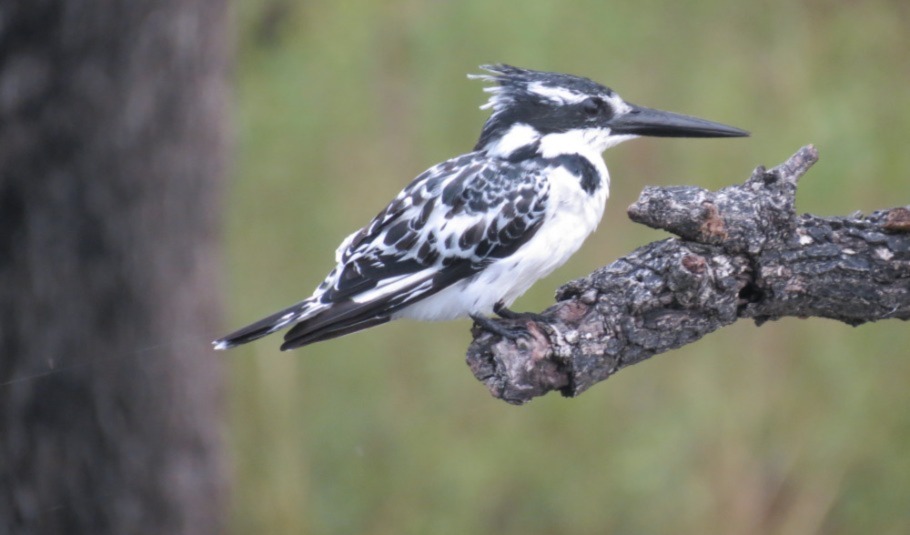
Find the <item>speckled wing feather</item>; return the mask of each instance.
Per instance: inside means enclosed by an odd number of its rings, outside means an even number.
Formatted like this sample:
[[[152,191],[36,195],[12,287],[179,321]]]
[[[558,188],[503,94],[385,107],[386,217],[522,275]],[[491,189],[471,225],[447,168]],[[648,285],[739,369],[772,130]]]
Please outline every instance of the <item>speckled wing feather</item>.
[[[336,252],[337,265],[309,301],[308,311],[287,322],[300,321],[286,334],[283,350],[335,337],[388,321],[393,313],[458,281],[471,276],[496,259],[510,255],[535,234],[542,222],[548,198],[549,185],[538,167],[494,158],[475,152],[446,161],[422,173],[364,228],[348,237]]]

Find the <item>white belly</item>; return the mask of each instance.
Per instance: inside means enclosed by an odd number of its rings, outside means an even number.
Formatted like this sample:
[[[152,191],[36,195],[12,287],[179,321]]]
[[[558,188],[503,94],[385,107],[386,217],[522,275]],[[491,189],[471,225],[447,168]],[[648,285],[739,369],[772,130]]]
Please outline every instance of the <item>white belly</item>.
[[[594,162],[603,179],[600,187],[590,195],[582,190],[578,178],[560,168],[550,175],[550,196],[544,222],[533,237],[509,257],[495,261],[482,271],[404,309],[393,315],[393,318],[407,318],[423,320],[445,320],[463,317],[473,313],[491,314],[494,305],[501,300],[507,306],[530,288],[535,282],[566,262],[580,247],[601,220],[608,195],[608,175],[602,160],[598,157]]]

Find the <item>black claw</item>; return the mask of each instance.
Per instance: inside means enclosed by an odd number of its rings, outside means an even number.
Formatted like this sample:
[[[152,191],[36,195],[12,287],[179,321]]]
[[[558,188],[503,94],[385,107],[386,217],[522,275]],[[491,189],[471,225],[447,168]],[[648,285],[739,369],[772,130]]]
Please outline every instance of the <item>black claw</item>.
[[[494,305],[493,310],[496,314],[505,319],[526,319],[538,322],[547,322],[547,319],[543,315],[531,312],[515,312],[508,308],[500,301]]]
[[[530,338],[531,334],[527,327],[523,325],[505,326],[495,320],[479,314],[471,314],[470,316],[476,325],[487,331],[498,335],[502,337],[513,341],[522,338]]]

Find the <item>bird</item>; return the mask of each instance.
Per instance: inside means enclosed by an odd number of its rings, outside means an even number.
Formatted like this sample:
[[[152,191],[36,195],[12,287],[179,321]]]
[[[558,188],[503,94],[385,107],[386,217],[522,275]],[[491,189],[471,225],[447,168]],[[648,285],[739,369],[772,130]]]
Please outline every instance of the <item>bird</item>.
[[[745,130],[698,118],[644,107],[625,101],[612,89],[580,76],[495,64],[480,66],[486,73],[467,75],[487,83],[488,101],[480,108],[492,110],[472,151],[437,164],[419,175],[365,226],[348,236],[335,251],[335,267],[308,298],[213,342],[215,349],[222,350],[244,344],[289,327],[280,350],[287,350],[342,336],[396,319],[447,320],[468,317],[486,330],[513,339],[521,334],[490,317],[513,318],[534,314],[514,312],[508,307],[537,281],[567,261],[599,224],[609,195],[610,177],[602,155],[609,148],[636,137],[748,137]]]

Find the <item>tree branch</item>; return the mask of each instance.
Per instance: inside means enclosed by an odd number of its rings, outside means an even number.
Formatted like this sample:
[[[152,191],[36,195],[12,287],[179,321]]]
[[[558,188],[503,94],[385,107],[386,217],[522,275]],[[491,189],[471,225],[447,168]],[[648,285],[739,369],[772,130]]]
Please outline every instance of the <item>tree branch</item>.
[[[786,316],[831,318],[853,325],[890,318],[910,319],[910,206],[878,211],[868,216],[822,218],[808,214],[797,217],[794,207],[798,179],[818,160],[817,150],[811,145],[801,149],[786,162],[768,171],[759,166],[745,183],[713,192],[691,186],[646,188],[628,211],[630,219],[680,236],[648,244],[581,279],[570,282],[557,291],[557,303],[542,313],[543,320],[498,320],[507,325],[525,324],[531,336],[512,341],[474,327],[474,340],[468,350],[467,361],[474,375],[486,385],[494,396],[518,405],[556,389],[566,396],[576,396],[625,367],[692,342],[717,329],[747,317],[759,324]]]

